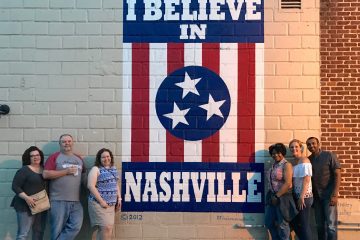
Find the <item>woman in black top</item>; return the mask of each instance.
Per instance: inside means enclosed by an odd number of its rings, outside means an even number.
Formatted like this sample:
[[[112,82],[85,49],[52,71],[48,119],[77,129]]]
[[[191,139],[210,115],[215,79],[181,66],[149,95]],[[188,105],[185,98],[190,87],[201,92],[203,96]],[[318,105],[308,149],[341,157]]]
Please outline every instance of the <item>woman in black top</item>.
[[[44,190],[46,187],[45,181],[42,176],[44,160],[43,152],[38,148],[32,145],[30,148],[26,149],[22,156],[22,163],[23,167],[18,170],[15,175],[12,184],[12,189],[16,194],[13,199],[11,205],[15,209],[17,216],[18,229],[16,240],[27,239],[31,229],[32,231],[32,240],[44,239],[43,238],[45,228],[47,211],[46,211],[32,215],[30,209],[37,203],[30,196]]]

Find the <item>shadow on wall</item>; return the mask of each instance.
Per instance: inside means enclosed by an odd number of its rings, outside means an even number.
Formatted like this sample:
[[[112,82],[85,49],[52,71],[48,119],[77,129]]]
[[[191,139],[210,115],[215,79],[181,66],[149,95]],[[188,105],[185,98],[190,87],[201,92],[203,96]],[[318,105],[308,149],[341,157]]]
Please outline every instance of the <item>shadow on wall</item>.
[[[6,186],[0,190],[0,203],[4,206],[1,210],[3,216],[0,220],[0,239],[4,239],[8,240],[15,239],[17,226],[15,211],[9,206],[14,195],[11,189],[11,182],[16,171],[21,167],[21,163],[20,159],[11,159],[0,162],[0,182]],[[232,235],[242,238],[262,240],[268,239],[267,233],[264,227],[264,214],[260,213],[256,214],[252,213],[214,213],[215,217],[215,221],[222,225],[227,225]],[[87,202],[88,191],[85,185],[81,190],[81,201],[84,211],[84,218],[82,228],[76,240],[91,239],[91,228],[88,215]],[[268,184],[266,178],[266,174],[272,163],[271,157],[269,155],[267,150],[262,150],[255,153],[259,156],[260,162],[264,162],[264,179],[263,183],[265,187],[264,192],[266,194]],[[56,142],[50,142],[43,146],[42,150],[46,156],[47,156],[58,150],[58,143]],[[94,165],[94,156],[86,156],[84,159],[85,166],[88,171]],[[44,239],[50,239],[50,225],[48,220]],[[287,154],[286,159],[291,160],[290,154]]]
[[[15,239],[16,235],[17,226],[15,210],[10,206],[11,202],[13,198],[14,194],[11,188],[12,182],[13,177],[18,169],[22,166],[20,159],[7,159],[9,160],[4,160],[0,162],[0,181],[1,185],[0,192],[0,209],[2,217],[0,219],[0,239],[9,240]]]
[[[264,218],[265,208],[264,213],[258,214],[244,213],[241,221],[233,225],[232,228],[239,231],[238,237],[244,235],[243,231],[247,232],[250,238],[248,239],[260,239],[262,240],[271,239],[270,235],[269,235],[264,223]],[[264,177],[263,181],[264,187],[264,192],[263,201],[265,200],[265,196],[268,191],[268,182],[267,175],[270,168],[273,163],[273,161],[267,149],[266,149],[255,152],[255,154],[258,162],[264,163]],[[290,152],[287,148],[287,154],[285,157],[290,163],[294,164]],[[290,239],[294,240],[297,239],[293,231],[292,231]]]
[[[264,226],[264,214],[253,214],[245,213],[243,219],[243,225],[239,224],[232,225],[234,229],[242,229],[242,228],[247,230],[253,239],[267,239],[267,235],[266,230]],[[262,201],[264,201],[266,192],[267,192],[267,185],[266,174],[269,167],[270,163],[268,156],[268,151],[266,150],[261,150],[256,152],[254,158],[256,158],[257,162],[261,162],[264,163],[264,173],[263,177],[264,177],[263,181],[264,187],[264,196],[262,196]]]
[[[84,217],[83,224],[81,230],[76,239],[79,240],[87,239],[91,239],[91,235],[92,231],[91,229],[88,211],[88,203],[87,198],[89,194],[89,192],[86,186],[81,187],[80,200],[84,210]],[[86,173],[87,175],[89,171],[94,164],[94,157],[86,156],[85,158],[84,156],[84,161],[86,169],[87,169]]]
[[[11,188],[13,178],[16,172],[22,165],[21,161],[21,157],[18,159],[11,159],[0,162],[0,182],[2,186],[0,189],[0,209],[2,217],[0,219],[0,239],[8,240],[12,240],[16,238],[17,224],[15,211],[10,205],[12,200],[14,196],[14,193]],[[88,215],[87,202],[88,191],[86,186],[82,186],[80,196],[80,200],[82,204],[84,211],[84,217],[83,224],[81,230],[76,239],[79,240],[87,239],[91,239],[91,230],[90,223]],[[53,141],[45,145],[40,149],[44,152],[45,160],[51,154],[59,150],[59,146],[57,141]],[[94,157],[86,156],[84,159],[85,166],[88,171],[93,166],[94,162]],[[44,239],[50,239],[50,222],[48,218],[46,227]],[[19,155],[23,154],[21,152]]]

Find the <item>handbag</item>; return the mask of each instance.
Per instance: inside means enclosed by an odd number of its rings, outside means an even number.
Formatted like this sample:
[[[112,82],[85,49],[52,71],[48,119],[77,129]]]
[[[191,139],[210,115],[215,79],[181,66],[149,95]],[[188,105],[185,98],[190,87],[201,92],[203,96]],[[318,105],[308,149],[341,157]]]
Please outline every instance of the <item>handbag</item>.
[[[34,199],[35,203],[35,206],[30,208],[32,215],[48,210],[50,207],[50,202],[46,191],[45,189],[43,190],[30,196],[30,197]]]

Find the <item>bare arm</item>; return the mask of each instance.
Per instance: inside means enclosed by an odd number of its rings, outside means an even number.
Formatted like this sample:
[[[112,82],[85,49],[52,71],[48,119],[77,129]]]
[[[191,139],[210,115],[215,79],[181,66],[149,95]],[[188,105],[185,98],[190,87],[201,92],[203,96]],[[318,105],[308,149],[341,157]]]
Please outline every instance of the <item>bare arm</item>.
[[[311,179],[311,177],[309,176],[305,176],[303,179],[302,191],[300,195],[300,198],[298,200],[298,208],[301,210],[306,207],[305,202],[305,198],[304,198],[310,183]]]
[[[304,198],[305,195],[309,186],[311,179],[311,177],[309,176],[305,176],[303,180],[302,193],[301,191],[300,198]]]
[[[120,192],[119,183],[117,183],[117,195],[118,199],[122,200],[121,199],[121,193]]]
[[[31,208],[35,206],[36,204],[33,198],[29,196],[24,192],[22,192],[18,194],[19,197],[25,200],[29,207],[31,207]]]
[[[330,201],[330,205],[333,206],[335,206],[337,203],[338,195],[341,179],[341,169],[336,169],[334,174],[335,178],[335,183],[334,190],[331,197]]]
[[[284,194],[288,192],[288,191],[292,186],[292,180],[293,172],[292,165],[290,163],[286,163],[284,171],[284,179],[285,181],[283,185],[280,189],[276,194],[277,197],[280,197]]]
[[[118,202],[117,200],[116,210],[120,210],[121,202],[122,198],[121,200],[121,195],[119,185],[119,183],[117,183],[117,194]]]
[[[305,200],[305,194],[307,193],[309,186],[311,182],[311,176],[312,174],[309,175],[305,175],[303,178],[302,186],[302,190],[300,194],[299,198],[297,202],[297,208],[301,210],[306,207]],[[307,157],[303,157],[301,161],[301,162],[305,164],[306,163],[310,163],[310,161]],[[308,165],[307,165],[305,166],[310,166]],[[307,170],[309,170],[308,168]],[[306,174],[306,172],[304,173]]]
[[[97,179],[99,175],[99,171],[97,167],[93,167],[90,171],[88,177],[87,186],[89,190],[93,195],[100,205],[104,208],[105,208],[109,207],[105,200],[102,198],[96,186]]]

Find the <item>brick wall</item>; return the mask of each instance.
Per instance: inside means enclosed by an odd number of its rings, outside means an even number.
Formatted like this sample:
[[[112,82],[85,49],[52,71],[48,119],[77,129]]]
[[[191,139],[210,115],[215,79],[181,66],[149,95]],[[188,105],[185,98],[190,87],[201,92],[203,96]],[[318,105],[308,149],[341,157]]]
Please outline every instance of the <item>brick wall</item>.
[[[343,0],[345,1],[327,0],[322,0],[321,4],[320,27],[320,48],[321,64],[320,68],[321,96],[320,112],[321,116],[321,139],[323,148],[336,152],[342,164],[342,181],[340,189],[340,196],[346,198],[360,198],[360,149],[359,143],[360,139],[359,116],[360,93],[359,56],[360,50],[359,46],[360,42],[359,35],[360,31],[358,26],[360,13],[358,9],[360,5],[359,1]]]

